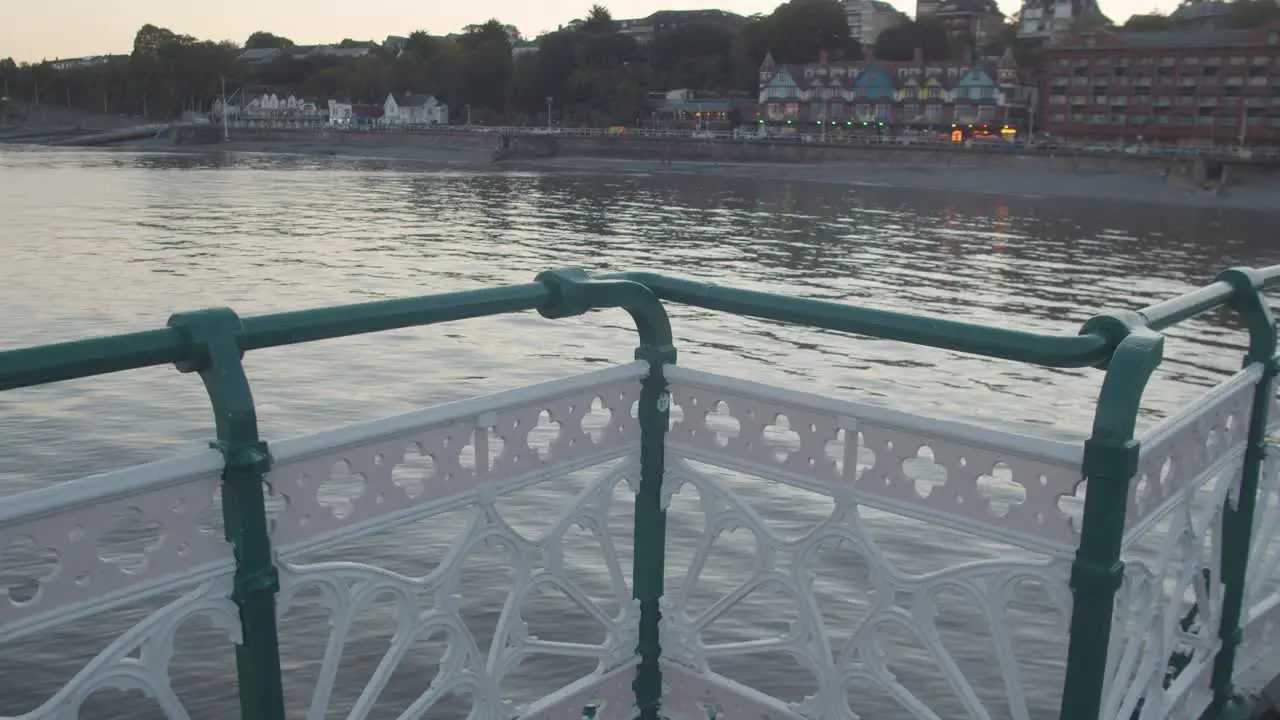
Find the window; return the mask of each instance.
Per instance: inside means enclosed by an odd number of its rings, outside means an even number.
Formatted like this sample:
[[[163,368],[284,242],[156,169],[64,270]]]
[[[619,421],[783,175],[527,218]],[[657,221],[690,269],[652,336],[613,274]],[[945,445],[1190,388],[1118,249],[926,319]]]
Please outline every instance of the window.
[[[1059,113],[1051,115],[1051,120],[1054,122],[1064,122],[1066,118],[1065,114]]]
[[[1251,78],[1256,77],[1261,77],[1266,75],[1267,70],[1266,66],[1254,65],[1249,68],[1248,74]]]
[[[1129,122],[1131,125],[1138,126],[1144,125],[1147,121],[1147,116],[1143,115],[1133,115],[1129,117]]]
[[[1187,56],[1183,58],[1183,63],[1187,65],[1196,65],[1200,64],[1200,58],[1193,56]]]
[[[1050,98],[1050,105],[1062,105],[1066,104],[1066,95],[1052,95]]]
[[[926,106],[926,119],[932,122],[940,121],[942,117],[942,106],[938,104],[930,104]]]
[[[1138,86],[1133,88],[1133,92],[1134,96],[1150,96],[1150,87],[1146,86]]]
[[[1158,69],[1157,67],[1157,76],[1164,78],[1169,78],[1173,77],[1174,73],[1173,67],[1162,64]]]
[[[916,104],[906,104],[904,107],[904,119],[915,119],[919,114],[919,106]]]
[[[1231,65],[1241,65],[1245,64],[1246,60],[1245,56],[1232,56],[1229,61]]]
[[[1265,86],[1267,83],[1267,78],[1260,76],[1258,77],[1250,77],[1247,84],[1250,86]]]
[[[1181,97],[1191,97],[1195,95],[1196,89],[1193,87],[1187,87],[1179,87],[1177,93]]]
[[[930,87],[927,91],[927,97],[930,99],[939,99],[941,96],[941,89],[937,87]]]
[[[1206,65],[1202,67],[1202,76],[1207,77],[1214,77],[1217,75],[1219,68],[1216,66],[1212,66]]]

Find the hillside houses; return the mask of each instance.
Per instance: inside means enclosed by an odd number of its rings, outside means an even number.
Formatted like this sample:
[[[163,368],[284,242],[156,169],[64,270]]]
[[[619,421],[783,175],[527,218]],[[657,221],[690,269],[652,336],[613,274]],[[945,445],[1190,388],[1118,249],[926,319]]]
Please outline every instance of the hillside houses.
[[[777,64],[771,55],[765,57],[759,71],[759,122],[777,125],[809,124],[893,126],[898,129],[949,128],[952,124],[1016,123],[1025,111],[1022,88],[1012,53],[973,62],[925,62],[918,50],[915,59],[901,62],[878,60],[869,52],[863,60],[855,62],[830,62],[825,52],[816,63],[795,65]]]

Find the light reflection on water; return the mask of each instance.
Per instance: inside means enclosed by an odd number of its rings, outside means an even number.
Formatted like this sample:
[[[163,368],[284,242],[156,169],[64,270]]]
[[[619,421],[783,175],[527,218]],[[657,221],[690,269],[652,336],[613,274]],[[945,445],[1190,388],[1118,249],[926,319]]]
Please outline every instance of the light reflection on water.
[[[426,171],[390,162],[146,155],[0,149],[0,214],[4,252],[0,349],[163,325],[170,312],[227,304],[244,315],[529,281],[541,269],[578,265],[591,271],[654,270],[725,284],[1040,331],[1075,332],[1089,316],[1109,308],[1135,308],[1202,284],[1222,267],[1278,263],[1266,215],[1076,201],[709,178]],[[525,314],[256,352],[247,358],[265,438],[279,439],[629,359],[635,336],[624,313],[612,311],[556,322]],[[681,363],[807,390],[865,399],[916,412],[1039,426],[1036,432],[1060,438],[1086,435],[1100,377],[1096,371],[1043,369],[940,351],[671,307]],[[0,394],[0,483],[7,493],[197,448],[212,432],[200,383],[160,368]],[[1244,339],[1224,312],[1170,330],[1164,365],[1147,397],[1143,422],[1147,427],[1238,366]],[[0,649],[0,712],[28,707],[73,667],[49,659],[89,645],[96,627],[55,632],[21,657]],[[200,717],[229,717],[229,659],[222,657],[180,672]],[[908,559],[931,553],[953,562],[979,550],[973,542],[949,541],[939,550],[940,535],[898,538],[895,552]],[[321,642],[305,636],[286,638],[292,698]],[[351,556],[388,563],[406,559],[403,542],[360,545]],[[383,649],[370,635],[348,651],[365,678]],[[514,513],[528,520],[553,512],[563,499],[548,491]],[[99,717],[138,717],[137,707],[116,707],[106,698],[96,705]],[[758,499],[788,513],[786,493],[767,493]],[[433,547],[442,536],[427,532],[402,538]],[[535,689],[555,679],[536,672],[521,682]],[[730,627],[747,640],[757,618]]]

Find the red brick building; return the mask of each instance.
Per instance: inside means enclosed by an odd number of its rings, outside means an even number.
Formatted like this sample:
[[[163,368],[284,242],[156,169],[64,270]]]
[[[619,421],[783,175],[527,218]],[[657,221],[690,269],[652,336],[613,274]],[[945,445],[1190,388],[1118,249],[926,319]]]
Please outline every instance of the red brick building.
[[[1039,125],[1055,135],[1106,140],[1129,139],[1193,144],[1215,143],[1261,145],[1280,145],[1280,23],[1256,29],[1152,32],[1100,31],[1072,36],[1046,48]]]

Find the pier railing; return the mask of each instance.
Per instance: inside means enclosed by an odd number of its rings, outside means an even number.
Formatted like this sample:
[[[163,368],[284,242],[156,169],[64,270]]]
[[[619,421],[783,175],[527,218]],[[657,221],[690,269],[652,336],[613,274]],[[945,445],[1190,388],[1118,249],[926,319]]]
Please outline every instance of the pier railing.
[[[1267,442],[1275,431],[1276,333],[1263,291],[1280,284],[1279,267],[1230,270],[1201,290],[1148,308],[1094,317],[1075,336],[1034,333],[708,285],[648,273],[591,277],[573,270],[542,273],[533,284],[246,318],[224,309],[174,315],[166,329],[0,352],[0,391],[170,363],[201,378],[211,399],[217,435],[211,450],[8,496],[0,511],[0,653],[53,652],[77,632],[120,630],[55,691],[0,691],[0,716],[59,718],[94,712],[106,691],[141,691],[146,698],[119,716],[208,717],[232,680],[174,671],[184,651],[207,656],[232,645],[240,715],[253,720],[301,717],[640,718],[1062,717],[1070,720],[1227,717],[1239,711],[1237,683],[1246,672],[1280,675],[1280,456]],[[600,308],[624,308],[640,337],[633,363],[269,445],[262,439],[242,355],[257,349],[512,312],[566,318]],[[1091,435],[1081,442],[1056,441],[679,367],[664,306],[671,303],[1053,367],[1099,367],[1105,372]],[[1135,436],[1139,402],[1163,351],[1162,329],[1225,305],[1239,314],[1251,337],[1243,369],[1149,432]],[[193,623],[205,629],[193,651],[180,638]],[[300,636],[316,650],[311,657],[288,657]],[[492,607],[474,599],[477,586],[502,596]],[[415,562],[396,568],[379,547]]]

